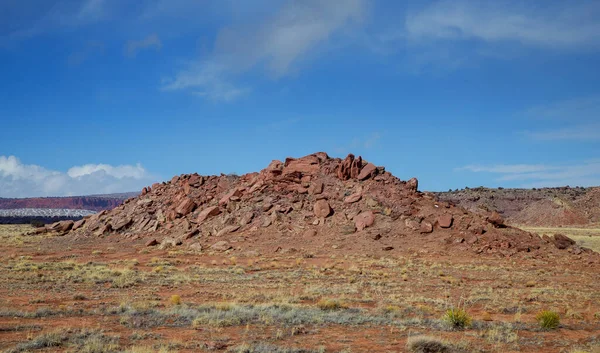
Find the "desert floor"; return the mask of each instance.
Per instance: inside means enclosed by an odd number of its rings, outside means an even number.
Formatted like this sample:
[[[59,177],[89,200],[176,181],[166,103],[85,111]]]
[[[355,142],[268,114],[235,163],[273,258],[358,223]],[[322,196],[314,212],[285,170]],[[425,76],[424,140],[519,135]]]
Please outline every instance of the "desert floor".
[[[391,251],[382,257],[365,254],[349,254],[333,249],[328,257],[267,252],[250,254],[195,252],[178,248],[160,249],[114,236],[74,240],[70,237],[24,236],[30,226],[0,226],[0,349],[9,352],[199,352],[220,351],[243,352],[410,352],[406,341],[422,334],[441,340],[448,351],[467,352],[600,352],[600,267],[557,258],[548,260],[484,257],[468,252],[458,252],[442,258],[418,252]],[[527,229],[541,234],[559,232],[573,237],[582,245],[600,250],[600,230],[591,228],[583,230],[570,228],[546,229]],[[463,308],[473,321],[465,328],[454,328],[443,318],[447,309]],[[560,326],[555,329],[542,329],[535,316],[544,309],[560,314]]]

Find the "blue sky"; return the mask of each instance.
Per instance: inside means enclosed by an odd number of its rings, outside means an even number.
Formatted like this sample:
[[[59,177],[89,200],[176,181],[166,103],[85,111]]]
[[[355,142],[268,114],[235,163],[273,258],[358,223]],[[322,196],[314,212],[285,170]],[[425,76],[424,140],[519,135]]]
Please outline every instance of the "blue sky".
[[[600,185],[600,7],[599,1],[468,1],[300,0],[296,1],[172,0],[5,0],[0,5],[0,197],[14,197],[89,194],[137,190],[143,186],[182,173],[244,173],[263,169],[271,160],[323,151],[340,158],[351,152],[386,168],[402,179],[418,177],[422,191],[479,186],[530,187],[565,185]]]

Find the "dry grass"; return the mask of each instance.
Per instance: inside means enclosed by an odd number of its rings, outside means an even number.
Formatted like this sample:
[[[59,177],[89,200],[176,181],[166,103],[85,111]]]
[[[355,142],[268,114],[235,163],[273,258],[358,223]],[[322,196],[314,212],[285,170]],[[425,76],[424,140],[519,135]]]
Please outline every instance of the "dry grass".
[[[414,255],[376,258],[368,254],[331,257],[268,256],[221,255],[158,251],[140,246],[134,249],[96,240],[81,244],[36,236],[22,236],[9,232],[24,229],[17,227],[6,230],[0,249],[0,322],[12,322],[0,327],[0,351],[22,347],[32,350],[26,343],[62,327],[74,332],[100,326],[107,338],[120,336],[118,350],[126,352],[167,351],[173,352],[212,351],[223,345],[234,351],[256,351],[274,348],[278,351],[379,352],[399,351],[406,345],[409,337],[425,334],[438,337],[454,351],[475,352],[534,351],[554,347],[580,346],[570,338],[561,336],[559,330],[543,332],[544,337],[538,338],[539,328],[535,314],[547,308],[561,313],[561,326],[580,333],[597,329],[600,306],[600,285],[590,280],[590,271],[580,267],[558,266],[533,258],[523,262],[494,258],[455,259]],[[449,330],[441,319],[453,303],[461,303],[472,322],[462,330]],[[84,346],[67,337],[60,348],[64,351],[83,351]],[[91,352],[99,343],[92,339],[87,344]],[[456,342],[470,343],[459,350]],[[95,250],[101,255],[89,256]]]
[[[595,227],[587,228],[565,227],[535,227],[519,226],[521,229],[541,235],[551,235],[559,233],[567,236],[576,241],[578,245],[591,249],[597,252],[600,252],[600,228]]]

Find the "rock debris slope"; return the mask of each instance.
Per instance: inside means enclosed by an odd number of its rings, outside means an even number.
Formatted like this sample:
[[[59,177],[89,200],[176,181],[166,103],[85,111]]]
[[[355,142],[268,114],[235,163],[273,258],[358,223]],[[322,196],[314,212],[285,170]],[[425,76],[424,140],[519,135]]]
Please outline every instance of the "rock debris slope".
[[[417,179],[402,181],[380,167],[349,154],[345,159],[331,158],[325,153],[321,152],[300,158],[288,158],[284,161],[274,160],[262,171],[241,176],[205,176],[194,174],[175,176],[169,182],[158,183],[143,189],[140,196],[126,200],[123,204],[110,211],[104,211],[86,218],[78,223],[60,227],[76,238],[87,237],[118,237],[119,241],[132,240],[143,241],[149,246],[178,247],[217,252],[301,252],[305,255],[334,252],[372,254],[393,251],[407,251],[446,254],[456,251],[505,256],[546,256],[552,253],[562,253],[580,257],[595,254],[563,239],[543,238],[506,225],[497,212],[484,215],[472,213],[446,202],[437,201],[432,194],[419,192]]]

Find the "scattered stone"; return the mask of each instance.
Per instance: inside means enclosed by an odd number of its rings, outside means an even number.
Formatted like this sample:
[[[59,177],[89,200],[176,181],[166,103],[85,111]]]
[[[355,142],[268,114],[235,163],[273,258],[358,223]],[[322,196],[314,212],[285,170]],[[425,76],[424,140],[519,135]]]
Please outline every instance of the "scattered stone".
[[[358,192],[348,196],[344,199],[344,203],[348,203],[348,204],[357,202],[358,201],[362,198],[362,196],[360,192]]]
[[[553,243],[558,249],[566,249],[576,244],[576,242],[570,238],[562,234],[554,234]]]
[[[124,229],[128,227],[132,224],[132,219],[130,218],[124,218],[117,221],[112,224],[112,230],[117,231]]]
[[[199,214],[197,219],[197,223],[200,224],[210,217],[213,217],[218,215],[222,212],[221,211],[218,206],[212,206],[205,209]]]
[[[422,221],[420,225],[419,231],[424,234],[433,232],[433,226],[430,222],[426,221]]]
[[[355,226],[357,230],[357,231],[361,231],[368,227],[372,226],[374,222],[375,218],[374,213],[371,211],[367,211],[359,214],[355,217],[354,216]]]
[[[493,225],[495,227],[503,227],[505,223],[504,224],[504,220],[502,217],[498,212],[494,211],[493,211],[491,215],[487,218],[487,221]]]
[[[312,182],[308,189],[308,192],[313,195],[317,195],[322,193],[324,189],[324,185],[323,182],[319,181]]]
[[[189,239],[200,233],[199,229],[194,229],[184,234],[183,239]]]
[[[394,249],[394,247],[392,246],[385,246],[387,247],[383,247],[382,250],[385,251],[390,251]]]
[[[314,215],[318,218],[325,218],[329,216],[331,214],[332,210],[327,200],[322,199],[315,202],[313,209],[314,209]]]
[[[210,246],[211,250],[223,252],[228,250],[232,248],[232,246],[226,241],[219,241]]]
[[[185,197],[179,204],[176,208],[175,210],[179,215],[183,215],[184,216],[188,214],[193,211],[196,207],[196,203],[191,199],[189,197]],[[189,184],[184,184],[187,185]]]
[[[215,235],[218,237],[231,233],[236,232],[241,227],[238,225],[234,225],[223,228]]]
[[[453,216],[450,214],[444,214],[438,217],[438,223],[441,228],[449,228],[452,226],[453,222]]]
[[[307,238],[311,238],[317,235],[317,231],[314,229],[308,229],[303,233],[303,237]]]

